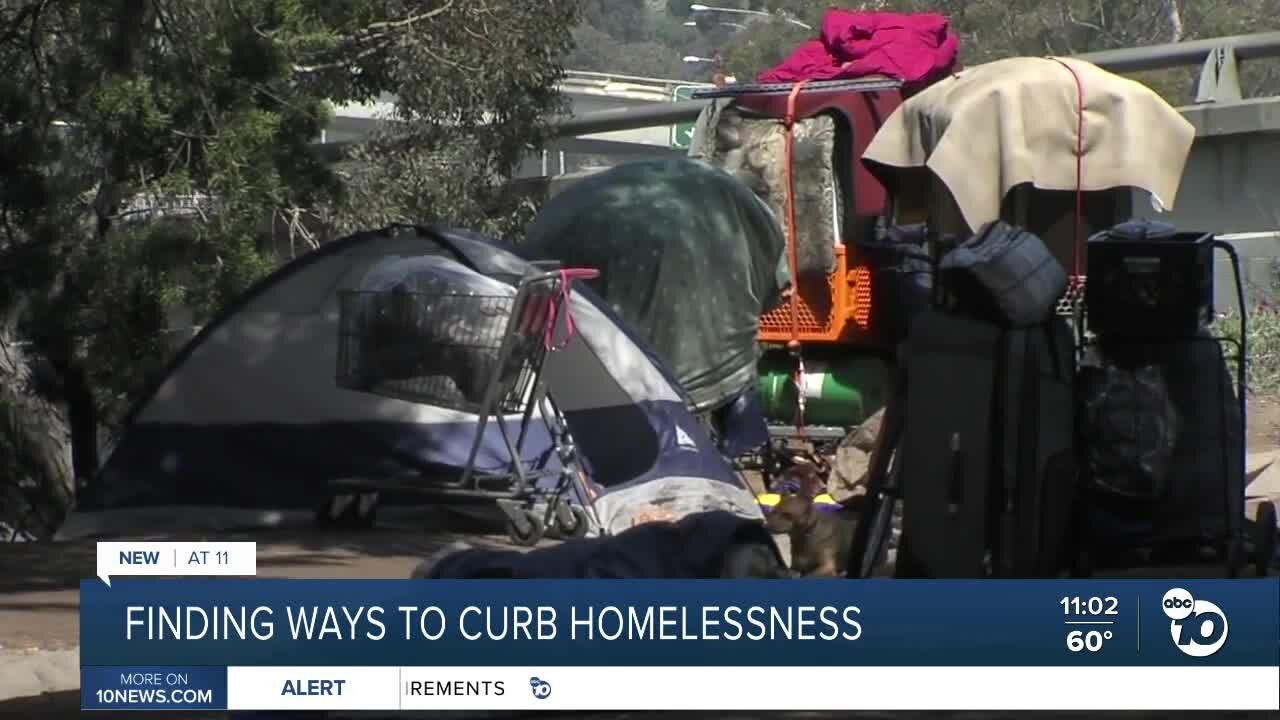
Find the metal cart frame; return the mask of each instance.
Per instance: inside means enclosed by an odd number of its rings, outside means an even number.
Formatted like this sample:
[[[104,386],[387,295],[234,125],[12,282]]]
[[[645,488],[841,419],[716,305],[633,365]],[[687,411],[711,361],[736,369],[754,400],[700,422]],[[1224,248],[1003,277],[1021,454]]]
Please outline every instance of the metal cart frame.
[[[1219,532],[1196,535],[1160,533],[1133,536],[1131,544],[1107,549],[1126,551],[1141,549],[1157,553],[1167,548],[1185,546],[1216,546],[1217,558],[1223,562],[1226,577],[1237,577],[1246,563],[1246,550],[1252,545],[1254,566],[1259,576],[1266,576],[1274,554],[1276,528],[1260,528],[1256,537],[1248,538],[1244,528],[1243,515],[1245,504],[1243,476],[1247,453],[1248,351],[1247,335],[1248,331],[1247,308],[1238,254],[1229,243],[1214,238],[1211,246],[1226,253],[1232,266],[1239,316],[1239,339],[1218,335],[1189,335],[1184,337],[1146,338],[1124,341],[1108,340],[1121,347],[1151,345],[1171,348],[1184,347],[1193,343],[1212,343],[1234,346],[1236,404],[1240,422],[1235,447],[1219,447],[1219,473],[1224,477],[1231,472],[1230,454],[1235,454],[1240,477],[1224,483],[1223,502],[1223,529]],[[1086,464],[1081,463],[1079,515],[1076,525],[1079,533],[1072,575],[1078,577],[1092,576],[1098,548],[1085,529],[1091,527],[1100,494],[1088,474]],[[1099,339],[1089,336],[1087,304],[1080,297],[1072,308],[1077,337],[1077,366],[1088,349],[1099,345]],[[1143,566],[1169,564],[1154,560],[1132,564]],[[1199,559],[1181,557],[1175,554],[1169,562]],[[1124,569],[1107,565],[1101,569]]]
[[[578,268],[547,270],[547,263],[537,263],[535,271],[515,280],[515,296],[494,296],[454,293],[431,295],[404,294],[424,316],[432,314],[430,303],[446,298],[456,306],[485,303],[505,311],[507,317],[500,338],[458,338],[470,350],[492,355],[480,402],[462,402],[457,398],[446,398],[438,385],[385,387],[344,376],[344,369],[354,361],[345,355],[351,351],[340,339],[338,384],[346,388],[412,402],[421,402],[476,414],[478,420],[466,463],[456,477],[412,477],[377,479],[346,478],[330,483],[331,490],[361,496],[379,492],[412,494],[421,497],[460,501],[496,501],[506,517],[508,533],[517,544],[534,545],[550,530],[561,536],[581,536],[590,528],[590,508],[572,504],[567,496],[571,487],[578,486],[586,496],[588,490],[571,434],[541,375],[548,355],[564,347],[555,345],[555,335],[563,326],[572,336],[572,322],[568,306],[573,280],[598,278],[597,270]],[[554,473],[545,468],[546,458],[531,466],[522,459],[536,409],[554,443],[560,465],[558,482],[551,492],[538,489],[538,481]],[[505,472],[479,472],[475,466],[490,422],[496,423],[509,459]],[[385,295],[384,291],[346,291],[339,293],[345,330],[361,300],[371,295]],[[518,428],[512,428],[509,417],[519,415]],[[539,500],[546,503],[542,514],[534,509]]]

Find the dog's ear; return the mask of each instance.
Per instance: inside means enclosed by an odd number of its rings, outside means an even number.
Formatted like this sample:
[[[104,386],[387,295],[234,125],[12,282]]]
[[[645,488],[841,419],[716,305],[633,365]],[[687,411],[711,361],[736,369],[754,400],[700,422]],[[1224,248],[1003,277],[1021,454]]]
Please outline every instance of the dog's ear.
[[[809,498],[814,498],[827,491],[825,479],[820,468],[811,463],[799,463],[787,469],[781,479],[797,487],[796,494]]]

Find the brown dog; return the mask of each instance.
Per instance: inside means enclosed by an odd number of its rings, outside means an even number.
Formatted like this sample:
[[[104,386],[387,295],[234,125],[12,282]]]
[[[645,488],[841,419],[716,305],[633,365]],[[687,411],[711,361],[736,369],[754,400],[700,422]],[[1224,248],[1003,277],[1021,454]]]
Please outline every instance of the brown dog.
[[[799,465],[787,471],[787,475],[799,481],[799,491],[785,493],[766,518],[766,527],[772,534],[788,534],[790,541],[792,562],[791,569],[800,575],[815,577],[844,577],[848,565],[849,555],[857,519],[848,509],[824,510],[817,507],[813,499],[826,489],[816,468],[809,465]]]

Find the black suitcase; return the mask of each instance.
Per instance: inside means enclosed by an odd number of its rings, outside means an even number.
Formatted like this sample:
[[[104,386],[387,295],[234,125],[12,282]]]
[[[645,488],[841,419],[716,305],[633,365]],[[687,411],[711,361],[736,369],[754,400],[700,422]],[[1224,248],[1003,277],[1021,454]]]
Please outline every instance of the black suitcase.
[[[903,437],[899,451],[904,525],[895,573],[900,577],[964,578],[987,577],[1054,577],[1067,565],[1077,476],[1074,437],[1074,347],[1070,328],[1059,317],[1030,328],[1009,329],[980,319],[929,309],[917,317],[907,342],[906,391]]]

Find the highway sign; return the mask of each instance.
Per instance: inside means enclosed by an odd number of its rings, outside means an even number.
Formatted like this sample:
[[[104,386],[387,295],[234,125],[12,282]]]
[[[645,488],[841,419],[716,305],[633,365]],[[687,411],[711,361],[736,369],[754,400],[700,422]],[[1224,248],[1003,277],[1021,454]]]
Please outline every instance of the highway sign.
[[[670,144],[673,149],[688,149],[691,145],[694,133],[695,122],[691,121],[674,124],[671,128],[671,139]],[[681,85],[674,88],[673,101],[677,102],[690,100],[694,91],[703,86],[695,85]]]

